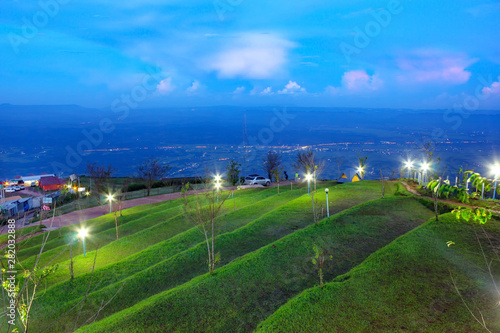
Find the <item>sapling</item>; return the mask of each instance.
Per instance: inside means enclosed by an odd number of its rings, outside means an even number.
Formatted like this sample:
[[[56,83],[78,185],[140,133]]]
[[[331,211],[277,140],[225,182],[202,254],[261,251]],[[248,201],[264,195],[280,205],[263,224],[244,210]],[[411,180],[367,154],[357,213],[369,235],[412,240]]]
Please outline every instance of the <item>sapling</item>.
[[[326,253],[322,250],[315,244],[314,243],[313,248],[315,255],[312,259],[312,263],[317,267],[320,281],[320,288],[323,288],[323,270],[326,258],[327,259],[332,260],[332,256],[326,256]]]

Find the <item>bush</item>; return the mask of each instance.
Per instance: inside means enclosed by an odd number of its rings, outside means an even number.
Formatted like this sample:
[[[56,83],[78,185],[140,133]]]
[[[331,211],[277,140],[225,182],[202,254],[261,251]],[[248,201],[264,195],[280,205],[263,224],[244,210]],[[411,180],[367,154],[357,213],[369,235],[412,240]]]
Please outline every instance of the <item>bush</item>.
[[[133,184],[128,185],[127,190],[128,191],[130,192],[135,191],[147,189],[146,185],[145,184],[131,183]]]
[[[164,181],[159,180],[161,181],[156,181],[152,183],[151,187],[154,188],[158,188],[165,187],[166,185],[166,184],[162,182]]]

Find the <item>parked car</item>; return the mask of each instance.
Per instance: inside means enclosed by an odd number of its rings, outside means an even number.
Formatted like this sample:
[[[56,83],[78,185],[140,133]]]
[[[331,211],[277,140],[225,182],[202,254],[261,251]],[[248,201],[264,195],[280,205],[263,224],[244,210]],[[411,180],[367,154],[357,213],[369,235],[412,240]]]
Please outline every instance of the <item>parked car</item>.
[[[270,179],[257,175],[250,175],[246,177],[245,178],[244,185],[254,185],[261,184],[259,185],[269,186],[271,183]]]
[[[20,190],[24,190],[25,189],[25,185],[19,185]]]
[[[5,190],[6,193],[12,193],[16,191],[14,187],[7,187]]]
[[[30,186],[32,187],[36,187],[37,186],[36,182],[31,182]]]
[[[18,185],[14,186],[14,190],[16,191],[20,191],[21,190],[20,186],[16,186]]]

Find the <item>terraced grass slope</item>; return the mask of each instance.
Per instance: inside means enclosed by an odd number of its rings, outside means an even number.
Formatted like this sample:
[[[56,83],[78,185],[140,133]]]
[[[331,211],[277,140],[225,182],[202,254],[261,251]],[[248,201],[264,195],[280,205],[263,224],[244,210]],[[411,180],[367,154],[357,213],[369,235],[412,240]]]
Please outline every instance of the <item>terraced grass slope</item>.
[[[432,220],[405,235],[373,254],[361,264],[347,273],[336,278],[321,289],[317,287],[305,291],[288,302],[258,326],[258,332],[485,332],[469,312],[457,293],[452,278],[456,280],[456,286],[467,304],[479,319],[483,315],[488,328],[493,332],[500,332],[500,317],[498,309],[499,293],[495,290],[479,245],[479,238],[488,262],[492,261],[492,274],[496,279],[500,274],[500,266],[497,255],[500,238],[498,219],[482,227],[471,223],[459,222],[450,214],[441,215],[439,222]],[[485,238],[486,233],[492,239],[491,243]],[[456,244],[446,246],[451,239]]]
[[[79,326],[98,309],[103,299],[107,300],[125,283],[123,289],[109,305],[99,313],[100,318],[113,314],[155,294],[177,286],[206,272],[206,248],[201,243],[203,239],[192,228],[152,245],[141,251],[115,262],[98,268],[93,277],[92,292],[86,302]],[[276,196],[276,189],[259,190],[251,196],[261,195],[265,191],[274,191],[274,195],[232,213],[230,204],[227,214],[220,223],[219,237],[217,241],[217,249],[221,254],[221,266],[238,257],[250,252],[308,225],[312,224],[311,202],[304,189],[297,191],[295,185],[293,193],[287,188],[281,188],[281,196]],[[62,280],[51,287],[36,302],[33,313],[33,323],[38,327],[45,327],[62,315],[61,321],[52,327],[53,331],[71,330],[77,311],[66,313],[84,296],[91,274],[84,274],[72,281]],[[338,191],[332,187],[333,183],[327,184],[331,189],[330,196],[332,213],[340,211],[366,201],[380,197],[380,186],[376,181],[363,183],[341,185]],[[92,258],[89,254],[86,258],[76,257],[75,261],[91,262]],[[388,192],[396,193],[398,187],[392,183],[388,188]],[[110,250],[120,241],[107,244]],[[322,197],[324,201],[324,193],[321,188]],[[61,266],[69,263],[62,261]],[[133,248],[135,242],[129,242]],[[145,241],[139,238],[135,241]]]
[[[276,234],[299,222],[294,220],[304,209],[301,197],[290,203],[297,210],[280,214],[285,217],[277,224],[271,224],[266,228],[266,222],[257,220],[242,229],[222,236],[220,243],[225,239],[229,249],[237,249],[258,242],[258,247],[248,248],[247,254],[235,259],[217,270],[213,276],[203,273],[189,281],[147,298],[142,291],[138,292],[144,300],[96,323],[89,328],[89,332],[134,332],[153,331],[162,332],[175,331],[220,332],[250,331],[292,297],[318,283],[317,272],[311,262],[314,243],[333,255],[333,260],[325,268],[325,278],[329,280],[338,275],[345,273],[363,261],[371,254],[427,220],[433,213],[412,198],[398,197],[389,197],[368,202],[346,210],[316,225],[311,221],[313,216],[301,216],[298,220],[309,219],[299,230]],[[380,197],[380,185],[364,181],[362,185],[348,184],[337,187],[330,195],[357,188],[363,192],[365,197]],[[147,289],[152,278],[137,279],[136,289]],[[251,227],[264,226],[256,237],[252,236]],[[123,298],[132,297],[125,293],[119,293]],[[160,278],[163,270],[159,270],[156,277]],[[310,205],[310,197],[305,201]],[[181,264],[175,269],[183,269]]]

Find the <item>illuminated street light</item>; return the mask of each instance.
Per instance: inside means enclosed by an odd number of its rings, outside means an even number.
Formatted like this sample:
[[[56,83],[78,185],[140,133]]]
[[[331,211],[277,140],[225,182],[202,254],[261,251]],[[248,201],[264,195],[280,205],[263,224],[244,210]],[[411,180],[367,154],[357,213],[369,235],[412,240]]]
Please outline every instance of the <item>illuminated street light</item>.
[[[306,177],[306,179],[308,183],[308,195],[309,197],[310,189],[310,180],[312,179],[312,175],[311,174],[307,174]]]
[[[493,175],[494,175],[494,188],[493,199],[497,198],[496,197],[496,191],[498,179],[500,176],[500,163],[496,163],[491,167]]]
[[[328,197],[329,189],[327,188],[325,188],[326,197],[327,211],[327,218],[329,218],[329,204]]]
[[[405,167],[408,171],[408,178],[410,178],[411,170],[413,169],[413,165],[414,165],[413,161],[409,160],[405,162]]]
[[[107,195],[107,199],[109,202],[109,211],[111,214],[112,210],[112,202],[114,198],[115,197],[111,194],[109,194]]]
[[[84,228],[83,228],[78,231],[78,237],[82,239],[83,245],[83,251],[84,257],[86,253],[85,250],[85,238],[88,234],[88,231]]]
[[[215,182],[217,183],[215,183],[217,199],[217,204],[219,201],[219,190],[221,186],[220,181],[221,181],[221,177],[220,175],[216,175],[215,178]]]
[[[357,174],[360,175],[362,181],[363,179],[364,181],[364,167],[360,166],[359,166],[356,171],[357,171]]]
[[[423,177],[422,181],[425,185],[427,178],[427,172],[430,168],[430,164],[427,162],[423,162],[421,166],[421,169],[422,173],[423,173],[421,178]]]

